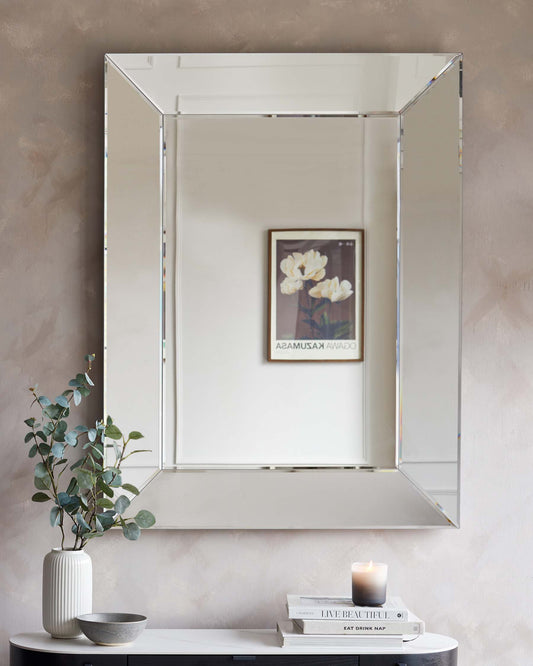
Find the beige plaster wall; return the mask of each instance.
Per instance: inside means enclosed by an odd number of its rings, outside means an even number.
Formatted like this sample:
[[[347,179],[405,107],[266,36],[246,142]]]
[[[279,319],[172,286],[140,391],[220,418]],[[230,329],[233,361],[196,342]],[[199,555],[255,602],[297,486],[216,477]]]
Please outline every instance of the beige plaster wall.
[[[57,537],[47,525],[43,507],[31,504],[31,468],[21,441],[27,409],[26,387],[36,380],[53,394],[87,351],[101,352],[102,304],[102,64],[105,51],[465,51],[465,211],[463,526],[460,531],[336,532],[154,532],[131,544],[115,533],[90,547],[96,573],[95,608],[146,611],[153,627],[216,626],[271,627],[283,612],[283,597],[288,590],[347,592],[348,566],[353,559],[370,557],[390,563],[391,588],[427,621],[429,630],[452,634],[461,641],[461,666],[530,663],[533,644],[533,531],[532,354],[533,292],[533,193],[531,185],[533,98],[533,5],[527,0],[130,0],[0,0],[0,164],[1,396],[0,569],[2,660],[7,664],[7,635],[40,627],[40,562]],[[90,415],[95,417],[101,407],[93,400]]]

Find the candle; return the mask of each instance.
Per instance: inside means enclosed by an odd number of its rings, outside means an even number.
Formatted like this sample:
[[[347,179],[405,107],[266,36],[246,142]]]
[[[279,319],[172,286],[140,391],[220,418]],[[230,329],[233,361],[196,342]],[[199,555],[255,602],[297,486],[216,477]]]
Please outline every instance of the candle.
[[[370,563],[356,562],[352,564],[352,599],[354,604],[360,606],[379,606],[385,603],[386,599],[387,573],[388,568],[386,564],[380,563]]]

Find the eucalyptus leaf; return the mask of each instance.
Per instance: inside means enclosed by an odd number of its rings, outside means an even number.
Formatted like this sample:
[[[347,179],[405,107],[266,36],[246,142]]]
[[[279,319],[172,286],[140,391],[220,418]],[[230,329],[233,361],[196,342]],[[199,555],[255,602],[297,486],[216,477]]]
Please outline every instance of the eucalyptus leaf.
[[[98,515],[109,518],[111,518],[114,520],[116,513],[114,510],[107,510]]]
[[[114,425],[111,425],[106,427],[105,432],[105,436],[111,439],[116,440],[122,438],[122,433],[118,427]]]
[[[46,494],[42,492],[37,492],[31,498],[33,502],[38,502],[40,503],[45,502],[51,500],[51,498]]]
[[[129,540],[137,540],[140,536],[140,528],[134,522],[130,522],[123,525],[122,527],[124,536]]]
[[[68,408],[69,404],[68,400],[64,395],[60,395],[55,398],[55,402],[59,405],[64,408]]]
[[[108,415],[106,421],[106,425],[109,426],[113,424],[113,421],[110,415]]]
[[[77,441],[78,433],[75,431],[69,431],[65,436],[65,442],[70,446],[74,447],[77,445]]]
[[[46,396],[39,396],[38,399],[38,401],[42,408],[43,407],[48,407],[53,404],[51,402]]]
[[[128,438],[133,440],[137,440],[145,437],[138,431],[132,431],[131,433],[130,431]]]
[[[70,466],[71,471],[73,471],[82,465],[83,465],[85,459],[81,458],[78,460]]]
[[[60,506],[64,506],[69,503],[70,499],[70,497],[68,493],[64,492],[59,492],[57,495],[57,502]]]
[[[55,527],[60,524],[61,520],[62,511],[61,510],[58,506],[53,506],[50,512],[50,523],[52,527]]]
[[[90,531],[91,529],[89,525],[85,520],[81,514],[82,513],[77,513],[76,516],[76,521],[79,527],[80,525],[83,531]]]
[[[80,498],[76,496],[71,496],[68,503],[64,505],[64,509],[70,514],[72,514],[79,510],[81,505],[84,510],[88,510],[88,507],[82,505]]]
[[[73,399],[75,406],[78,406],[80,403],[82,399],[82,397],[80,391],[77,389],[75,389],[73,393]]]
[[[77,379],[73,379],[69,381],[68,385],[76,388],[80,386],[80,384]]]
[[[83,397],[86,397],[90,395],[90,391],[87,387],[80,385],[78,388],[78,390]]]
[[[114,525],[115,521],[115,511],[107,511],[102,513],[97,514],[97,516],[104,529],[110,529]]]
[[[53,433],[52,438],[55,442],[64,442],[65,440],[64,432],[60,431],[57,431]]]
[[[27,419],[25,419],[24,422],[28,427],[33,427],[35,424],[35,418],[33,417]]]
[[[88,354],[84,356],[84,360],[89,363],[91,363],[95,358],[95,354]]]
[[[34,439],[34,434],[32,430],[25,435],[24,442],[27,443],[33,439]]]
[[[40,443],[38,446],[39,453],[43,456],[48,456],[51,450],[51,446],[45,443]]]
[[[85,470],[79,470],[76,475],[79,487],[83,490],[92,488],[94,479],[93,475],[89,472]]]
[[[98,516],[95,516],[95,526],[97,531],[99,532],[103,532],[104,530],[104,529],[99,519],[98,520]]]
[[[124,495],[120,495],[116,501],[115,500],[114,508],[117,513],[121,515],[127,510],[130,505],[130,500]]]
[[[65,445],[60,442],[56,442],[52,445],[51,449],[52,455],[57,458],[61,459],[63,457]]]
[[[89,386],[94,386],[94,384],[91,379],[87,373],[85,373],[85,377],[87,384],[91,385]]]
[[[36,489],[41,490],[47,490],[50,488],[51,484],[51,480],[49,476],[48,476],[44,478],[34,477],[34,485]]]
[[[114,496],[114,492],[100,477],[97,482],[97,487],[106,495],[111,498]]]
[[[99,499],[98,497],[96,504],[101,507],[104,508],[114,508],[114,506],[113,502],[109,499],[105,497],[100,497]]]
[[[95,441],[96,439],[97,432],[96,429],[92,428],[88,431],[88,438],[91,443]]]
[[[156,521],[154,515],[150,511],[146,510],[140,510],[134,518],[135,521],[139,527],[143,528],[149,528],[153,526]]]
[[[34,474],[36,478],[44,478],[49,476],[48,470],[43,462],[39,462],[35,467],[35,469]]]
[[[95,460],[91,455],[91,463],[95,472],[99,473],[100,475],[103,470],[103,466],[102,464],[99,460]]]
[[[101,478],[106,484],[109,484],[112,479],[114,478],[114,474],[111,470],[107,469],[102,473]]]
[[[66,421],[62,420],[57,423],[56,428],[55,427],[56,432],[60,432],[64,433],[67,431],[68,425]]]
[[[135,495],[139,495],[139,491],[134,485],[127,483],[126,483],[122,485],[122,489],[127,491]]]
[[[50,404],[50,405],[43,409],[43,413],[51,419],[55,419],[58,418],[61,412],[61,408],[56,405],[54,405]]]
[[[92,445],[91,447],[94,456],[99,459],[103,459],[103,452],[101,449],[101,445]]]
[[[84,433],[88,432],[88,428],[86,426],[82,425],[79,425],[75,427],[75,431],[76,431],[79,433]]]
[[[67,488],[66,493],[69,495],[73,495],[78,489],[78,483],[76,478],[72,477],[70,482]]]
[[[37,444],[35,444],[29,449],[28,456],[30,458],[32,458],[37,454],[38,448]]]
[[[79,373],[76,376],[76,382],[77,380],[80,386],[84,386],[85,384],[85,374]]]
[[[47,438],[47,437],[43,431],[40,430],[36,432],[36,436],[40,438],[43,442],[46,442]]]
[[[115,475],[113,479],[109,484],[110,487],[114,488],[118,488],[122,486],[122,479],[121,475]]]

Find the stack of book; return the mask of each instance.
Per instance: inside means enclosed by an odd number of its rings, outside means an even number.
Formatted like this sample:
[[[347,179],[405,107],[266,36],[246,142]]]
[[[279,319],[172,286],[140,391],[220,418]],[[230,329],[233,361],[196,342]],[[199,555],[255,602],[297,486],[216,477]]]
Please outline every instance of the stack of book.
[[[424,623],[407,609],[399,597],[389,598],[383,606],[373,607],[355,606],[350,598],[290,595],[287,598],[288,621],[278,623],[278,634],[282,646],[322,647],[378,647],[401,648],[405,640],[411,640],[424,633]]]

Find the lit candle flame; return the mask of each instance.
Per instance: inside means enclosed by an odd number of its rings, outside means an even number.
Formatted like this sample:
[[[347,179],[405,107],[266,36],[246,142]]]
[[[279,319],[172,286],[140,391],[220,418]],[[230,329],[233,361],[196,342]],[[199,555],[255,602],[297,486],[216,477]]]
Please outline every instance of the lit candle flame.
[[[371,560],[368,564],[367,569],[365,570],[369,571],[372,570],[373,566],[373,561]]]

